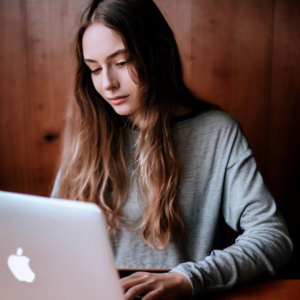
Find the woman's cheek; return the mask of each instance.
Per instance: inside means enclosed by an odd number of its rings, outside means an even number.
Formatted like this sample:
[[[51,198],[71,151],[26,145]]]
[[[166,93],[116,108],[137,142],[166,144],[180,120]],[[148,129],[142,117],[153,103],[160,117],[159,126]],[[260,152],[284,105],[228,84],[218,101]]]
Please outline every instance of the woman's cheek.
[[[93,79],[92,81],[95,89],[102,97],[102,91],[100,87],[101,87],[100,82],[99,84],[99,80]]]

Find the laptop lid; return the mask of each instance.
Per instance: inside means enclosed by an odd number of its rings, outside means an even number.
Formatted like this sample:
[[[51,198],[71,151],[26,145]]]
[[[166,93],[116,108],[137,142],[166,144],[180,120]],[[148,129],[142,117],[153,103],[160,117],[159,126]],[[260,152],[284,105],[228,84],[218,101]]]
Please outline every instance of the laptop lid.
[[[107,226],[103,215],[96,204],[67,200],[57,199],[0,191],[0,269],[1,299],[8,299],[12,300],[21,299],[42,300],[51,299],[70,299],[75,300],[90,299],[109,299],[120,300],[124,298],[107,233]]]

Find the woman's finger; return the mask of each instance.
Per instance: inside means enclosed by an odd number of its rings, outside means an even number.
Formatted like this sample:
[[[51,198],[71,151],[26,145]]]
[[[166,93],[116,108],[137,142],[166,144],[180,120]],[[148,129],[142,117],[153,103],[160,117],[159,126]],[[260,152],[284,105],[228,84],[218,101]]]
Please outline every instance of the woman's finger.
[[[148,293],[147,294],[144,298],[143,296],[143,300],[157,300],[161,299],[162,295],[162,292],[159,290],[156,290],[152,291]]]
[[[151,273],[143,272],[136,272],[128,276],[124,277],[120,279],[121,283],[123,281],[127,281],[126,280],[138,277],[146,277]]]
[[[125,281],[121,282],[121,285],[123,289],[123,290],[125,294],[127,290],[132,287],[139,284],[143,283],[146,280],[142,277],[137,277],[139,278],[129,279]]]
[[[152,291],[151,285],[148,284],[150,283],[141,283],[143,284],[136,285],[128,289],[128,290],[125,294],[125,300],[132,300],[136,297],[142,294],[147,293],[151,291]]]

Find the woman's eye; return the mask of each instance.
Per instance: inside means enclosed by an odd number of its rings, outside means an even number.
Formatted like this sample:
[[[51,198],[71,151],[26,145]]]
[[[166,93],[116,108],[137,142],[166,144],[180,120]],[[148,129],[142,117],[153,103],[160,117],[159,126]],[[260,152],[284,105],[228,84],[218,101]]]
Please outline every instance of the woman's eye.
[[[100,67],[99,69],[93,70],[91,70],[91,73],[96,74],[100,73],[98,72],[102,70]],[[122,61],[124,62],[117,63],[116,66],[120,66],[121,67],[125,65],[126,63],[126,61]]]
[[[118,63],[117,66],[122,66],[126,64],[126,61],[125,61]]]
[[[100,71],[103,69],[97,69],[90,72],[93,73],[97,74],[99,70]]]

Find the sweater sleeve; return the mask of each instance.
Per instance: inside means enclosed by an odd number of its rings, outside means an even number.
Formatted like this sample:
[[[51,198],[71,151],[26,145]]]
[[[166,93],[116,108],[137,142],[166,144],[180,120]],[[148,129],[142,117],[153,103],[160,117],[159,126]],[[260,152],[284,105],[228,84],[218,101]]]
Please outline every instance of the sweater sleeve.
[[[264,183],[251,150],[240,126],[236,126],[236,131],[225,172],[222,203],[222,213],[227,224],[236,231],[243,230],[242,234],[238,236],[233,245],[222,250],[213,250],[203,261],[182,263],[169,272],[179,272],[188,278],[192,286],[192,292],[191,297],[196,296],[205,292],[226,290],[239,283],[244,282],[264,273],[268,273],[274,276],[276,272],[289,258],[292,252],[293,246],[285,223],[270,192]]]

